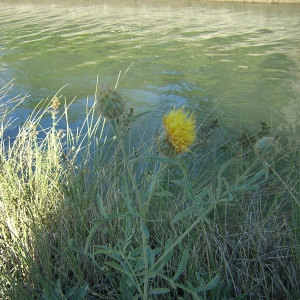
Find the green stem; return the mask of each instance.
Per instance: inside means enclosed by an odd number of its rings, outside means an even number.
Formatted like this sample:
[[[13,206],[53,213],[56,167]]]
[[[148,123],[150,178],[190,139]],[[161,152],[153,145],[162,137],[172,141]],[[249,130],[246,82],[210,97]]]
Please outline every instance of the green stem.
[[[143,208],[143,204],[137,184],[131,167],[130,168],[128,157],[126,153],[124,142],[121,136],[120,131],[119,125],[117,124],[116,120],[112,120],[112,126],[115,131],[117,138],[119,139],[125,164],[135,191],[139,206],[140,213],[141,215],[140,222],[140,226],[142,234],[143,251],[143,255],[145,267],[145,276],[144,280],[143,299],[147,300],[149,281],[148,269],[149,269],[148,263],[147,244],[147,238],[146,233],[141,229],[145,227],[145,222],[144,220],[146,216],[144,215],[148,212]]]
[[[162,163],[161,162],[158,170],[154,177],[152,182],[151,183],[150,187],[149,194],[145,203],[144,210],[145,215],[145,219],[147,219],[147,214],[150,204],[151,201],[153,197],[153,195],[156,189],[157,185],[158,184],[161,171],[165,169],[165,165]]]
[[[132,173],[132,168],[130,167],[128,157],[125,148],[124,142],[120,132],[119,124],[117,124],[116,120],[111,120],[113,126],[112,126],[115,131],[115,133],[120,142],[122,152],[124,159],[125,165],[129,174],[130,178],[134,188],[138,202],[140,210],[141,213],[142,211],[142,201],[139,190],[136,183],[133,172]]]
[[[143,251],[143,255],[145,267],[144,285],[143,299],[146,300],[147,300],[148,291],[149,281],[149,275],[148,271],[149,267],[148,262],[147,243],[147,238],[142,229],[142,233]],[[140,219],[141,229],[143,226],[147,226],[145,224],[145,222],[141,217]]]
[[[124,259],[126,263],[130,270],[133,277],[129,277],[135,285],[139,293],[142,294],[143,291],[142,290],[140,287],[139,281],[136,275],[136,273],[133,269],[131,264],[126,258]]]
[[[143,206],[143,210],[141,213],[144,218],[145,219],[140,219],[141,225],[142,226],[146,227],[146,223],[147,215],[150,203],[152,199],[158,183],[159,181],[160,174],[164,166],[161,162],[158,170],[154,177],[150,187],[149,194],[146,201],[144,208]],[[149,273],[148,271],[149,267],[148,262],[147,243],[147,239],[145,235],[143,233],[143,251],[145,267],[144,287],[144,291],[143,300],[147,300],[148,291],[149,285]]]
[[[150,272],[154,270],[157,265],[167,256],[169,252],[173,250],[191,231],[194,228],[215,208],[215,205],[211,205],[199,216],[198,217],[189,227],[172,245],[172,246],[169,247],[166,252],[164,252],[162,256],[154,263],[150,270]]]

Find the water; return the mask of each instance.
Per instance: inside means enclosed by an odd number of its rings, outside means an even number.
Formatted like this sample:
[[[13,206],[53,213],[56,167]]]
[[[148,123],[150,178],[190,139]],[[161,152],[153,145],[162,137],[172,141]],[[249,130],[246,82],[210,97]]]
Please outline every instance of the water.
[[[19,94],[29,96],[15,112],[16,124],[22,123],[41,100],[54,95],[64,86],[59,95],[69,103],[76,97],[69,115],[69,122],[74,129],[81,125],[85,114],[86,98],[92,104],[97,78],[100,86],[106,83],[114,86],[120,73],[119,89],[127,102],[127,108],[133,107],[139,111],[149,109],[153,111],[141,123],[140,130],[152,131],[160,127],[162,115],[175,106],[185,106],[196,114],[198,124],[205,124],[217,118],[220,126],[213,138],[215,144],[222,144],[227,140],[241,135],[240,131],[257,132],[260,128],[260,121],[267,122],[271,127],[271,134],[298,137],[297,128],[300,124],[298,107],[300,94],[300,6],[296,4],[281,5],[267,4],[182,1],[36,1],[16,1],[0,1],[0,87],[13,79],[15,84],[6,97],[13,97]],[[50,116],[45,122],[51,122]]]

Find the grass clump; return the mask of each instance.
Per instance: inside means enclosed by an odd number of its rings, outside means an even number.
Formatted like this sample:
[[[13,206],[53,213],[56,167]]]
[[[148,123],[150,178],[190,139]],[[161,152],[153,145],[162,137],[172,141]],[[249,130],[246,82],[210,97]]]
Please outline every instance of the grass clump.
[[[104,95],[96,91],[94,104],[86,109],[86,118],[81,127],[74,132],[68,125],[68,106],[56,95],[36,108],[11,143],[6,136],[6,113],[2,117],[0,169],[0,298],[5,299],[267,299],[297,299],[299,295],[300,242],[299,173],[299,146],[283,149],[276,157],[273,150],[270,162],[256,157],[253,149],[263,145],[269,152],[268,142],[274,143],[274,138],[266,138],[255,147],[255,143],[268,134],[267,126],[254,138],[246,140],[245,135],[240,141],[240,150],[236,151],[238,145],[226,145],[226,153],[236,153],[221,163],[212,162],[209,173],[198,163],[206,159],[198,153],[201,146],[217,127],[217,120],[196,130],[195,117],[181,109],[173,110],[163,118],[164,130],[157,138],[127,154],[126,138],[137,118],[142,118],[146,112],[125,111],[122,97],[117,91],[106,88],[105,101],[98,98]],[[41,120],[50,112],[53,126],[45,130],[41,125]],[[66,124],[64,130],[59,129],[64,119]],[[98,116],[98,111],[109,116]]]

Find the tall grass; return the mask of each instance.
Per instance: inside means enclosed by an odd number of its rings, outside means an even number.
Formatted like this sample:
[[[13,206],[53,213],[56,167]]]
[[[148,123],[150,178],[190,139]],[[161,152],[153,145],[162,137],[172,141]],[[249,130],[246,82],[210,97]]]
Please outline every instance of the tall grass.
[[[118,260],[110,253],[119,253],[123,259],[133,260],[142,255],[142,234],[138,217],[125,218],[121,215],[128,210],[128,204],[124,199],[124,189],[131,195],[135,207],[135,188],[139,191],[147,189],[158,169],[159,162],[150,160],[141,162],[143,158],[157,155],[153,141],[145,146],[142,141],[139,150],[123,157],[121,145],[108,123],[96,114],[94,106],[87,105],[86,118],[81,127],[75,130],[68,125],[68,112],[70,107],[55,96],[39,105],[20,129],[12,143],[5,137],[11,123],[5,123],[8,114],[2,115],[0,170],[0,299],[129,299],[136,292],[129,273],[125,273],[117,266]],[[300,295],[300,261],[299,146],[285,147],[272,163],[261,162],[251,153],[252,145],[246,151],[239,142],[227,149],[224,157],[238,148],[242,163],[232,163],[231,157],[219,164],[213,161],[209,172],[200,166],[205,157],[198,152],[200,139],[192,149],[192,154],[184,154],[178,159],[179,165],[167,164],[159,179],[147,212],[147,227],[150,258],[167,262],[156,276],[145,278],[144,272],[137,267],[135,275],[145,279],[136,279],[143,285],[147,279],[148,284],[155,293],[148,297],[152,299],[298,299]],[[200,197],[205,190],[215,200],[221,185],[231,189],[232,200],[217,204],[189,231],[191,224],[197,220],[200,207],[191,214],[186,211],[195,205],[193,197]],[[125,140],[135,122],[120,124],[121,137]],[[137,160],[132,169],[136,186],[131,183],[125,160]],[[52,126],[46,129],[41,126],[41,120],[47,114],[52,114]],[[182,182],[181,163],[188,165],[187,181]],[[172,239],[183,236],[171,253]],[[65,119],[65,130],[60,130],[59,125]],[[200,287],[195,294],[188,292],[196,286]],[[119,217],[104,218],[103,210],[108,217],[119,213]],[[261,167],[267,172],[269,176],[262,176]],[[170,253],[168,259],[161,258],[164,253]],[[214,125],[205,128],[209,133]],[[173,222],[176,215],[180,221]],[[174,283],[167,278],[174,278]]]

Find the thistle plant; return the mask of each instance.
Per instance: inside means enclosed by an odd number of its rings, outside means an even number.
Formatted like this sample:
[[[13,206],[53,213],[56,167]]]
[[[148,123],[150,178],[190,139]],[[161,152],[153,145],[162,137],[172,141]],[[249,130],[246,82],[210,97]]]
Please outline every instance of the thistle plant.
[[[157,147],[160,155],[154,156],[140,156],[130,159],[130,155],[126,152],[121,131],[122,124],[129,122],[145,114],[144,112],[126,117],[122,121],[118,120],[124,110],[123,100],[116,90],[112,90],[107,87],[100,92],[100,96],[96,103],[102,115],[109,120],[115,135],[119,142],[122,153],[127,176],[123,176],[120,188],[124,211],[113,213],[108,213],[104,201],[98,193],[96,201],[102,217],[92,220],[93,226],[87,239],[85,250],[108,278],[115,289],[118,299],[156,299],[162,294],[165,300],[170,293],[180,290],[196,299],[201,299],[202,294],[216,286],[219,280],[219,274],[205,281],[200,276],[197,284],[187,281],[184,285],[180,279],[186,269],[190,254],[190,248],[192,241],[188,240],[189,234],[202,222],[207,219],[216,206],[233,202],[234,198],[233,194],[245,190],[258,189],[259,185],[255,183],[265,174],[265,167],[257,168],[261,161],[257,158],[250,166],[246,161],[232,159],[223,165],[217,173],[215,185],[205,187],[199,192],[194,192],[192,186],[188,180],[188,168],[180,158],[180,154],[188,152],[196,137],[195,115],[184,111],[184,107],[171,110],[163,119],[164,130],[157,140]],[[189,200],[187,206],[170,220],[171,226],[184,221],[190,223],[183,231],[168,238],[165,244],[160,247],[155,247],[155,233],[150,230],[152,222],[159,223],[167,220],[149,219],[153,198],[167,195],[171,197],[175,196],[168,190],[162,190],[160,183],[163,175],[172,164],[179,166],[182,172],[182,180],[171,180],[172,184],[183,190],[185,198]],[[91,241],[94,235],[104,223],[117,221],[124,220],[124,239],[118,238],[114,245],[110,244],[96,246],[91,250]],[[149,177],[147,186],[143,186],[135,173],[134,165],[146,162],[155,163],[156,167]],[[239,165],[242,172],[236,174],[236,178],[230,181],[226,180],[226,170],[235,165]],[[172,258],[175,253],[180,257],[179,263],[174,263]],[[171,267],[174,272],[167,272]],[[134,224],[138,224],[136,229]]]

